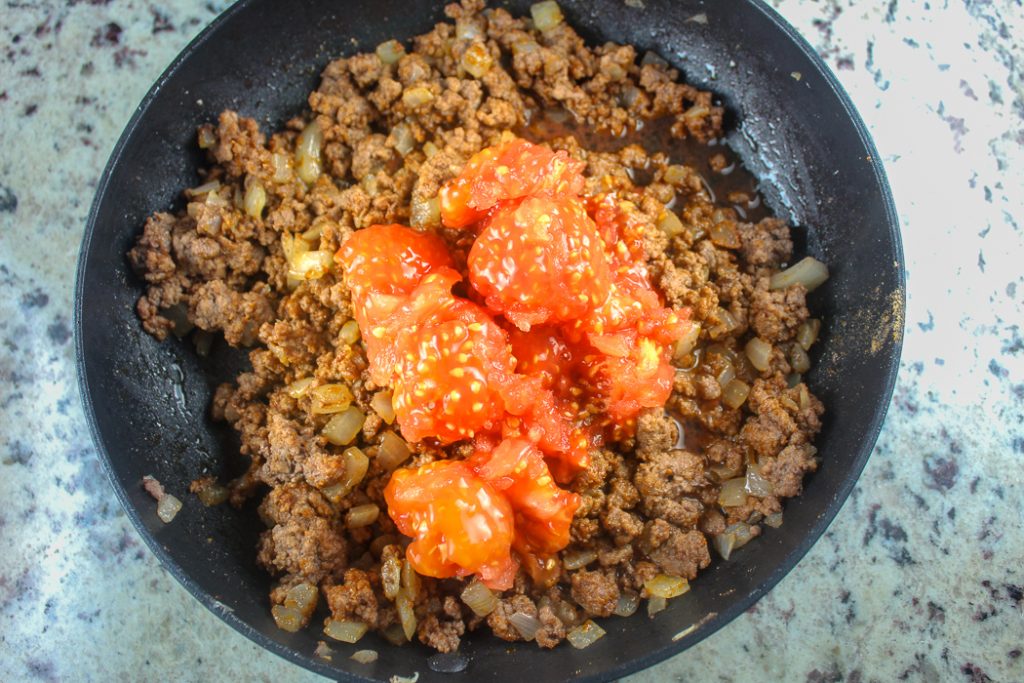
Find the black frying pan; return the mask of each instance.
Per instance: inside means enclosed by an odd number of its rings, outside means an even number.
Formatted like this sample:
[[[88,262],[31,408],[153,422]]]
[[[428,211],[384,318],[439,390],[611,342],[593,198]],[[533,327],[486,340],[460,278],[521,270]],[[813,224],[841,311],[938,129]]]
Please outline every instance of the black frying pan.
[[[314,656],[319,628],[291,635],[274,627],[268,604],[269,577],[253,562],[260,523],[251,511],[204,507],[186,492],[190,481],[206,470],[220,473],[235,443],[206,416],[212,388],[237,373],[242,358],[217,345],[209,359],[198,359],[187,342],[158,343],[143,333],[133,308],[142,286],[131,273],[125,256],[148,214],[178,206],[180,189],[197,183],[196,126],[230,107],[256,118],[270,131],[301,110],[323,67],[332,56],[368,50],[389,37],[410,38],[442,19],[442,4],[396,0],[241,0],[198,37],[155,84],[128,125],[101,180],[84,239],[78,271],[75,326],[81,388],[95,441],[128,515],[168,570],[197,598],[235,628],[277,654],[332,678],[385,680],[419,671],[421,682],[451,680],[453,675],[432,671],[427,647],[394,647],[370,634],[358,646],[380,651],[377,663],[363,666],[347,659],[352,648],[339,644],[332,664]],[[565,645],[552,652],[482,636],[465,639],[461,652],[469,666],[459,678],[478,681],[606,680],[643,668],[693,645],[747,609],[793,567],[826,528],[850,492],[872,449],[894,385],[902,338],[904,294],[902,252],[895,213],[881,164],[862,123],[835,79],[803,40],[760,1],[645,0],[638,9],[618,0],[561,2],[570,21],[592,42],[611,40],[655,50],[681,69],[689,81],[717,92],[729,110],[729,142],[761,181],[770,207],[800,227],[798,244],[829,264],[833,277],[811,297],[811,305],[826,321],[809,383],[828,408],[818,444],[823,466],[807,483],[805,495],[787,504],[784,527],[768,532],[726,563],[718,562],[695,581],[691,592],[652,621],[641,612],[631,618],[602,620],[608,635],[582,652]],[[186,504],[172,524],[163,525],[139,480],[152,473]],[[529,1],[507,2],[515,13],[527,13]],[[697,622],[702,626],[675,641],[672,637]]]

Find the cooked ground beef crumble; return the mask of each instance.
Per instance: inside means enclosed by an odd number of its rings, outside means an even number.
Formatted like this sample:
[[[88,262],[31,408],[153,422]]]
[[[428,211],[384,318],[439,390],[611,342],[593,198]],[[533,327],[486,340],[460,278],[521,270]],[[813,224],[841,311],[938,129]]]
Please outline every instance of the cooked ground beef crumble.
[[[374,458],[388,425],[370,405],[379,388],[368,378],[365,351],[342,327],[353,318],[348,291],[336,269],[298,283],[290,276],[289,243],[302,239],[315,251],[334,253],[348,234],[376,223],[400,223],[439,233],[462,268],[471,239],[465,232],[440,228],[430,209],[441,185],[459,172],[469,157],[511,130],[528,137],[546,111],[616,139],[653,121],[663,122],[666,135],[705,144],[721,137],[722,113],[710,94],[677,81],[679,74],[654,55],[640,59],[631,45],[589,46],[564,22],[541,33],[530,21],[472,0],[446,8],[454,23],[441,23],[399,54],[394,47],[331,61],[308,101],[310,111],[268,138],[252,120],[228,110],[198,135],[211,163],[180,216],[159,212],[149,219],[128,259],[148,286],[137,307],[144,329],[158,339],[196,327],[203,334],[220,332],[229,345],[248,348],[252,369],[215,390],[211,411],[238,431],[249,470],[226,486],[232,505],[260,495],[259,513],[266,525],[256,560],[279,580],[270,602],[285,606],[295,586],[316,585],[334,620],[359,621],[395,639],[400,613],[385,584],[404,557],[404,540],[386,513],[367,526],[346,527],[347,511],[372,502],[385,510],[382,492],[390,475]],[[483,628],[506,640],[524,639],[510,618],[519,613],[538,619],[537,644],[552,648],[586,618],[611,616],[624,596],[644,595],[644,583],[661,574],[693,580],[711,562],[710,541],[725,553],[781,520],[781,499],[800,494],[804,475],[817,467],[813,442],[823,407],[802,382],[810,321],[802,284],[772,290],[769,279],[792,259],[789,226],[773,217],[747,223],[732,209],[716,204],[698,169],[671,163],[670,155],[629,143],[613,150],[588,148],[585,137],[566,134],[540,140],[585,162],[586,195],[613,190],[634,203],[647,223],[645,252],[652,281],[670,306],[689,308],[700,334],[679,348],[673,393],[664,409],[645,410],[633,434],[592,452],[590,465],[568,487],[583,497],[561,558],[588,558],[578,569],[552,562],[545,582],[522,570],[488,616],[477,616],[459,597],[468,580],[419,578],[414,605],[417,639],[445,653],[455,650],[465,633]],[[369,469],[356,490],[333,499],[328,492],[346,473],[341,451],[320,434],[331,415],[314,412],[309,396],[288,389],[311,377],[310,386],[345,383],[367,417],[357,443],[369,457]],[[412,444],[411,466],[467,455],[467,445]],[[315,167],[303,164],[304,133],[314,121],[323,137]],[[744,350],[754,337],[768,346],[759,371]],[[216,481],[197,480],[195,490],[215,501]],[[729,162],[719,152],[710,157],[710,172],[723,171]],[[309,622],[313,610],[305,604],[298,621]]]

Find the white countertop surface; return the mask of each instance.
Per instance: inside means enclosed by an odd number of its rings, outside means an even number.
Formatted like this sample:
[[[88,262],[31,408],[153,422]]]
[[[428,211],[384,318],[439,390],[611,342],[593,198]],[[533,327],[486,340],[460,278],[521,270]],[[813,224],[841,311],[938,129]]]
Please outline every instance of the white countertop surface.
[[[886,165],[902,223],[908,278],[905,345],[899,381],[884,429],[860,483],[825,536],[777,588],[737,620],[697,646],[629,680],[638,681],[792,681],[858,683],[872,681],[1020,681],[1024,679],[1024,344],[1019,324],[1024,320],[1024,7],[1012,0],[854,2],[775,0],[771,3],[811,42],[846,87],[872,133]],[[227,4],[222,0],[44,0],[2,3],[0,31],[0,401],[0,681],[226,680],[312,681],[320,679],[262,650],[212,615],[162,570],[126,519],[98,462],[83,416],[76,385],[70,317],[76,257],[88,208],[106,158],[138,102],[171,59]]]

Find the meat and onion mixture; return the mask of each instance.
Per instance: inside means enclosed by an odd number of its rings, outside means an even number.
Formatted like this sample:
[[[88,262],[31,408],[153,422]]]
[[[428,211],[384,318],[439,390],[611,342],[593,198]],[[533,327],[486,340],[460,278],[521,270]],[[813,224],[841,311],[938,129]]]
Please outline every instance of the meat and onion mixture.
[[[804,296],[828,277],[825,266],[812,258],[794,259],[789,226],[765,213],[754,188],[725,190],[740,173],[722,145],[722,112],[711,94],[688,86],[659,56],[612,43],[587,47],[551,1],[538,3],[526,18],[467,0],[446,7],[451,20],[404,44],[393,40],[328,65],[305,113],[268,137],[254,121],[229,110],[197,133],[209,162],[181,214],[155,213],[128,257],[148,286],[137,307],[144,328],[158,339],[189,334],[204,354],[216,336],[247,350],[252,369],[216,389],[211,414],[238,432],[247,470],[229,483],[203,476],[191,487],[203,503],[240,505],[256,496],[266,529],[254,554],[276,581],[268,600],[278,627],[295,632],[315,618],[326,636],[353,644],[372,629],[396,644],[415,640],[448,653],[472,630],[552,648],[564,639],[582,648],[605,633],[593,619],[629,615],[643,605],[653,617],[712,561],[712,548],[723,561],[763,530],[782,524],[782,499],[800,494],[804,475],[817,467],[814,438],[824,408],[802,382],[821,323],[809,315]]]

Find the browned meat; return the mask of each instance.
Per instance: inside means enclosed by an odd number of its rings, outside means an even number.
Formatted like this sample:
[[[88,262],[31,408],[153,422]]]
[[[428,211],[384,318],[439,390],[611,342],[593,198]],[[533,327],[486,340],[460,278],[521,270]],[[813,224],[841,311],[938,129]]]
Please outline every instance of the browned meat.
[[[536,644],[554,648],[586,615],[606,616],[614,610],[621,590],[638,591],[659,572],[693,579],[710,561],[707,538],[740,521],[754,523],[800,493],[805,475],[818,467],[813,442],[824,408],[801,382],[790,388],[790,355],[796,331],[809,315],[802,286],[771,292],[768,279],[794,258],[790,228],[757,207],[755,183],[723,146],[688,148],[712,170],[673,164],[671,138],[703,142],[722,136],[722,108],[654,55],[612,43],[591,47],[566,23],[541,33],[529,21],[475,0],[447,5],[449,21],[405,43],[406,54],[390,65],[370,51],[329,62],[305,112],[271,134],[232,110],[200,129],[209,167],[201,170],[202,187],[188,192],[180,214],[156,213],[147,220],[127,260],[147,289],[135,305],[145,330],[159,339],[198,328],[193,339],[202,348],[215,332],[233,346],[249,347],[250,368],[214,392],[210,416],[228,423],[239,435],[242,474],[227,485],[233,506],[266,492],[258,510],[267,528],[259,542],[258,562],[278,579],[271,600],[281,604],[288,589],[306,581],[319,585],[334,618],[360,620],[381,631],[398,622],[395,602],[384,594],[406,552],[381,493],[391,477],[375,459],[383,429],[396,429],[375,412],[365,350],[341,332],[354,315],[348,287],[333,266],[304,275],[295,269],[301,253],[320,252],[328,262],[349,234],[370,224],[397,222],[440,233],[463,271],[472,239],[465,231],[439,229],[431,212],[441,186],[507,129],[567,151],[585,164],[586,194],[613,192],[635,207],[648,271],[667,303],[686,312],[701,329],[692,349],[677,354],[673,393],[665,409],[648,409],[593,451],[591,465],[568,486],[583,497],[564,554],[588,551],[597,555],[586,567],[569,570],[552,558],[554,576],[546,583],[521,572],[490,615],[478,618],[458,599],[467,579],[421,579],[416,594],[417,640],[443,652],[454,651],[467,630],[486,628],[505,640],[523,640],[508,618],[517,612],[539,619]],[[334,414],[315,410],[309,388],[338,382],[349,386],[366,419],[353,444],[334,446],[321,433]],[[722,480],[743,476],[755,462],[775,494],[724,508],[717,503]],[[301,133],[318,128],[323,137],[318,175],[309,177],[295,153]],[[417,444],[410,465],[473,454],[472,442],[445,447]],[[345,449],[350,445],[368,457],[368,472],[355,488],[345,492]],[[743,346],[755,334],[774,346],[768,369],[758,372],[745,360]],[[371,502],[383,510],[376,523],[351,530],[343,523],[348,509]],[[724,388],[733,377],[751,389],[739,409],[723,404]],[[462,64],[468,50],[482,47],[493,64],[476,77]],[[266,198],[259,210],[246,211],[245,197],[258,185]],[[714,201],[749,207],[746,215]]]
[[[332,618],[362,621],[372,628],[376,628],[378,624],[378,601],[368,574],[364,571],[357,569],[349,569],[345,571],[343,583],[327,586],[324,591]]]
[[[573,574],[571,579],[572,587],[571,594],[574,601],[578,604],[588,613],[595,616],[608,616],[615,610],[619,597],[619,587],[614,577],[599,571],[592,571],[582,570]]]
[[[640,540],[640,549],[667,574],[692,579],[696,578],[698,570],[706,567],[711,563],[706,538],[700,531],[683,531],[660,519],[648,523]]]

